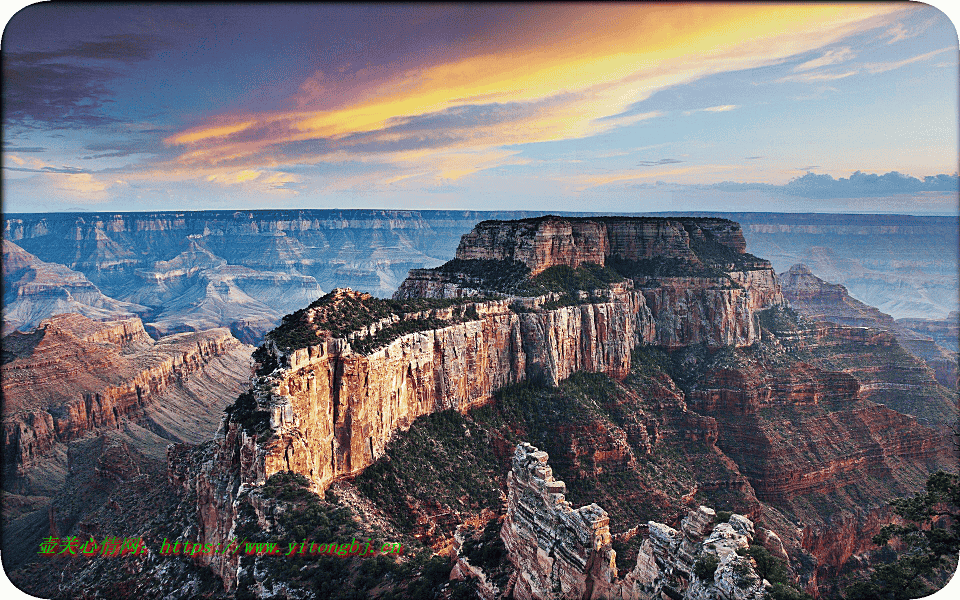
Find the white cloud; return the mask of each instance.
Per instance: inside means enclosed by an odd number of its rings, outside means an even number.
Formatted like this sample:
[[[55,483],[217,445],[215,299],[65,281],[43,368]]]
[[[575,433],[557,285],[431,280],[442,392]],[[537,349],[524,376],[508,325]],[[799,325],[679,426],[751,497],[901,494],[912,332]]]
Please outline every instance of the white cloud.
[[[803,63],[797,66],[792,70],[795,72],[802,72],[830,65],[837,64],[848,61],[856,56],[849,47],[843,47],[835,50],[829,50],[819,57]]]
[[[947,47],[933,51],[900,61],[881,63],[867,63],[862,66],[870,73],[875,74],[885,72],[900,68],[909,64],[926,60],[944,52],[950,50],[955,50],[951,47]]]

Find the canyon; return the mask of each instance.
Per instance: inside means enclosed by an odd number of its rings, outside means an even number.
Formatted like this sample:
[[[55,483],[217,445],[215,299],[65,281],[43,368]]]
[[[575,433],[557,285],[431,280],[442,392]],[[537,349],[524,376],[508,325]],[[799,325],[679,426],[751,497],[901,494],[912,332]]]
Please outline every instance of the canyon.
[[[5,406],[5,469],[16,483],[19,512],[3,518],[21,531],[46,519],[45,531],[70,529],[62,514],[63,486],[83,460],[125,485],[162,466],[171,493],[171,531],[219,544],[249,527],[284,533],[282,502],[265,494],[277,477],[295,473],[318,498],[349,497],[367,518],[434,550],[446,550],[468,522],[481,518],[496,525],[506,555],[491,572],[453,551],[465,580],[497,597],[509,588],[516,597],[547,598],[556,584],[577,597],[647,598],[666,587],[689,598],[750,597],[763,589],[737,586],[733,566],[744,572],[752,564],[734,551],[758,543],[789,562],[791,583],[813,593],[835,589],[842,577],[872,560],[870,538],[890,516],[887,500],[919,489],[927,473],[956,464],[944,426],[956,419],[956,401],[929,366],[905,352],[895,332],[897,322],[800,268],[778,278],[770,262],[746,253],[748,239],[737,223],[717,218],[596,218],[534,217],[515,221],[483,221],[461,239],[453,259],[405,263],[411,270],[392,300],[339,288],[316,299],[332,280],[308,273],[291,240],[285,241],[292,270],[279,269],[279,253],[238,267],[190,219],[169,222],[171,232],[187,226],[195,232],[161,262],[115,253],[116,262],[103,269],[110,243],[89,244],[98,259],[72,264],[95,288],[116,292],[131,272],[147,283],[117,296],[143,312],[110,314],[111,321],[95,321],[74,315],[49,318],[35,332],[15,332],[4,340],[4,383],[25,377],[15,413]],[[503,471],[481,481],[487,491],[447,498],[444,484],[416,481],[392,501],[372,493],[398,464],[419,463],[431,472],[466,470],[484,452]],[[198,556],[177,566],[195,587],[207,568],[218,576],[211,595],[276,591],[276,576],[264,558],[248,563],[235,556]],[[432,451],[401,459],[397,445],[429,423],[461,423],[473,452],[442,459]],[[184,306],[201,307],[186,321],[161,308],[194,277],[210,290],[224,284],[220,305],[184,293]],[[203,409],[161,400],[174,388],[218,378]],[[264,312],[236,294],[269,288],[296,309],[282,319]],[[689,573],[698,556],[716,551],[720,567],[714,584]],[[525,545],[531,531],[570,550],[561,555]],[[98,225],[105,235],[133,236],[133,225],[122,220]],[[284,236],[320,235],[303,220],[283,225]],[[86,386],[85,395],[58,398],[42,381],[68,389]],[[254,354],[255,371],[248,386],[250,349],[236,339],[264,342]],[[167,567],[148,560],[137,572],[146,581]],[[715,524],[704,506],[740,513]],[[439,429],[429,439],[433,451],[453,443]],[[544,454],[526,442],[546,449],[564,482],[553,480]],[[248,230],[263,238],[272,227],[254,218]],[[177,428],[170,415],[196,413],[196,421]],[[46,472],[62,474],[48,490],[37,487]],[[937,341],[909,328],[918,348]],[[11,267],[34,260],[11,248]],[[92,518],[75,513],[77,527],[94,529]],[[100,589],[82,572],[72,574],[90,590]],[[165,229],[152,224],[157,249]],[[95,358],[121,366],[110,374]],[[512,281],[488,273],[522,274]],[[65,366],[49,357],[74,356]],[[34,238],[21,223],[21,241]]]
[[[383,323],[336,338],[312,324],[327,302],[373,302],[352,291],[338,290],[288,319],[288,326],[313,331],[292,348],[269,336],[258,357],[261,372],[247,400],[232,407],[213,446],[203,449],[203,460],[172,450],[171,482],[196,494],[202,541],[221,543],[236,525],[238,498],[229,491],[260,486],[281,471],[302,474],[312,490],[321,494],[335,481],[358,474],[389,454],[389,442],[417,418],[449,408],[469,415],[493,401],[499,390],[531,380],[553,388],[577,372],[593,372],[625,382],[651,364],[630,349],[651,347],[674,364],[638,378],[624,393],[636,402],[653,390],[661,411],[646,406],[618,419],[595,421],[587,430],[574,423],[572,433],[560,435],[563,462],[586,480],[606,470],[624,477],[666,445],[689,456],[700,471],[692,473],[693,492],[759,518],[780,537],[792,560],[811,555],[814,565],[797,574],[797,583],[812,592],[831,587],[850,562],[863,561],[871,549],[870,537],[889,514],[885,500],[918,488],[929,471],[955,464],[945,433],[863,397],[861,382],[831,361],[840,347],[859,365],[881,360],[883,348],[897,345],[895,339],[852,326],[816,326],[789,314],[769,263],[745,253],[736,224],[715,220],[663,220],[652,227],[640,220],[567,219],[550,217],[508,223],[484,222],[462,241],[452,269],[415,270],[397,292],[397,301],[422,298],[453,303],[415,315],[431,319],[429,329],[399,335],[366,354],[351,349]],[[484,301],[488,281],[471,268],[488,262],[523,263],[531,283],[549,281],[553,272],[636,263],[635,275],[601,289]],[[203,558],[232,590],[239,563],[230,557]],[[651,256],[675,260],[670,276],[643,272],[641,260]],[[603,242],[612,225],[639,238],[633,246]],[[411,314],[393,314],[389,323],[411,321]],[[539,567],[523,558],[518,574]],[[659,502],[677,508],[676,500],[660,498]],[[721,260],[703,253],[706,244]],[[584,580],[567,586],[583,591]]]
[[[894,336],[902,347],[920,360],[931,370],[936,381],[947,388],[957,389],[957,353],[954,343],[958,317],[954,312],[946,319],[903,319],[895,320],[889,315],[850,296],[848,290],[842,285],[829,283],[818,277],[805,265],[799,263],[778,276],[785,297],[793,307],[808,319],[856,327],[866,327],[884,331]],[[914,379],[904,373],[895,381],[889,381],[886,385],[900,385],[897,389],[904,390],[903,385],[918,385],[907,380]],[[883,384],[862,380],[873,389],[883,388]],[[922,369],[922,365],[915,365],[912,370]],[[945,422],[952,422],[949,413]]]

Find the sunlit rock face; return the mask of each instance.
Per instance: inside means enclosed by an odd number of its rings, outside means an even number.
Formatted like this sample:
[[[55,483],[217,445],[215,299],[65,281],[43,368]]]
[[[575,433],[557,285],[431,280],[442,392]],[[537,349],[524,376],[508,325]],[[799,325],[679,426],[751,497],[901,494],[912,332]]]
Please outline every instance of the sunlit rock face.
[[[452,407],[462,412],[490,400],[496,389],[531,378],[554,385],[578,371],[603,372],[621,378],[629,371],[631,348],[652,337],[652,319],[639,294],[627,294],[625,298],[614,295],[609,302],[559,308],[548,311],[515,314],[504,300],[474,304],[478,319],[402,336],[368,355],[353,351],[347,339],[332,339],[304,348],[285,352],[269,342],[266,352],[281,367],[257,382],[257,402],[270,412],[276,438],[264,447],[263,469],[266,476],[280,470],[292,470],[306,475],[321,490],[336,477],[358,472],[379,457],[395,431],[406,428],[419,416]]]
[[[633,261],[659,257],[667,257],[698,261],[697,255],[691,247],[691,238],[711,236],[719,243],[737,253],[744,253],[747,248],[738,224],[721,219],[675,220],[660,218],[629,218],[605,217],[586,218],[542,217],[517,221],[486,221],[479,224],[468,234],[463,237],[457,251],[456,258],[465,260],[476,259],[519,261],[525,264],[534,276],[551,266],[566,265],[575,268],[585,263],[603,264],[611,256]]]
[[[742,286],[731,277],[685,278],[694,291],[682,292],[683,277],[665,283],[662,288],[637,289],[629,279],[569,305],[547,308],[558,296],[466,303],[477,317],[443,327],[402,335],[369,354],[355,352],[350,337],[323,339],[304,348],[288,350],[268,341],[262,359],[278,368],[258,379],[252,392],[257,410],[269,415],[270,438],[257,438],[228,417],[217,444],[240,444],[239,481],[256,485],[277,471],[291,470],[307,476],[319,492],[336,478],[358,472],[378,459],[394,432],[407,428],[419,416],[447,408],[464,411],[490,400],[497,388],[530,379],[554,385],[578,371],[602,372],[620,379],[630,372],[631,351],[637,344],[739,346],[751,344],[758,334],[752,313],[766,301],[780,302],[772,271],[769,276],[741,275]],[[563,240],[545,241],[545,236],[572,236],[573,228],[547,218],[548,228],[540,234],[541,250],[531,253],[553,264],[563,255],[576,265],[582,250],[604,236],[614,248],[648,257],[664,252],[693,256],[686,228],[665,222],[618,224],[616,218],[577,228],[579,238],[568,253]],[[718,222],[715,235],[736,255],[744,246],[734,223]],[[211,519],[210,542],[228,536],[230,519]],[[470,245],[487,243],[485,234],[464,237],[460,248],[466,257]],[[213,512],[229,515],[229,498],[223,497]],[[629,242],[631,235],[661,236],[651,241]],[[769,267],[751,256],[745,261],[761,270]],[[602,255],[584,254],[583,261],[603,260]],[[202,476],[184,484],[197,485],[210,478]],[[449,311],[431,316],[449,319]],[[675,311],[690,316],[677,321]]]
[[[544,298],[525,299],[530,308],[519,310],[509,299],[468,303],[478,316],[473,320],[401,336],[368,355],[354,351],[348,338],[329,339],[308,347],[287,351],[270,342],[266,345],[267,361],[281,366],[258,384],[257,402],[270,413],[277,437],[264,448],[264,473],[291,469],[308,477],[320,490],[337,477],[358,472],[379,457],[394,431],[407,428],[416,417],[449,407],[463,411],[489,400],[499,387],[529,379],[554,385],[578,371],[602,372],[620,379],[629,372],[632,349],[639,343],[670,347],[701,343],[711,347],[750,345],[758,334],[752,313],[766,302],[781,301],[772,271],[765,276],[742,276],[743,286],[714,289],[722,284],[711,278],[671,278],[660,287],[636,290],[630,280],[601,291],[602,298],[547,310]],[[533,220],[541,248],[561,248],[576,230],[592,244],[612,230],[615,247],[645,248],[644,253],[673,252],[677,243],[692,255],[687,229],[702,230],[661,220],[634,220],[573,221],[549,218]],[[473,246],[516,240],[516,231],[530,232],[526,222],[499,224],[482,224],[461,242],[461,254],[467,256]],[[744,248],[735,223],[708,221],[734,253]],[[625,237],[648,235],[647,229],[662,236],[665,230],[682,242],[626,242]],[[556,255],[539,250],[530,256]],[[758,259],[748,259],[766,269]]]

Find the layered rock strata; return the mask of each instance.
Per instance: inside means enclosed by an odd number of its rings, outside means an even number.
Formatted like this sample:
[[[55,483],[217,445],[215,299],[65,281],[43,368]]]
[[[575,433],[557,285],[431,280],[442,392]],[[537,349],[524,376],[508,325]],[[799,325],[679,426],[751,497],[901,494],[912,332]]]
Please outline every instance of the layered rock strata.
[[[462,412],[489,400],[498,388],[530,378],[554,385],[577,371],[603,372],[621,378],[629,372],[631,348],[652,338],[652,320],[640,294],[614,295],[609,302],[566,307],[550,311],[514,313],[506,300],[470,305],[482,318],[436,329],[404,335],[368,355],[353,352],[348,338],[328,339],[318,345],[283,352],[272,340],[267,343],[268,354],[282,367],[259,379],[255,390],[259,410],[269,411],[274,440],[258,444],[262,473],[258,480],[280,470],[292,470],[307,476],[320,491],[333,479],[360,471],[382,455],[387,442],[398,429],[405,429],[419,416],[452,407]]]
[[[957,389],[957,329],[955,312],[952,321],[909,319],[895,320],[889,315],[852,297],[845,286],[829,283],[818,277],[805,265],[797,264],[779,276],[784,296],[799,313],[811,320],[828,322],[855,327],[866,327],[884,331],[894,336],[901,346],[926,364],[932,371],[928,374],[917,374],[900,378],[900,384],[908,384],[914,387],[931,386],[935,381],[949,388]],[[913,370],[920,370],[918,364]],[[950,421],[954,415],[947,415]]]
[[[44,319],[54,314],[77,313],[96,320],[109,320],[130,317],[146,313],[149,308],[135,303],[119,301],[105,295],[84,274],[72,270],[60,264],[44,262],[8,240],[3,239],[3,274],[4,302],[2,334],[6,335],[16,329],[27,330],[35,327]]]
[[[624,574],[618,573],[607,513],[595,504],[574,509],[564,498],[566,485],[553,477],[547,454],[526,443],[521,443],[516,450],[509,475],[507,511],[501,533],[510,560],[517,570],[512,596],[521,600],[544,600],[549,598],[647,600],[665,597],[689,599],[724,598],[728,600],[761,599],[770,584],[758,576],[750,559],[739,555],[736,550],[748,548],[755,536],[753,522],[736,513],[725,523],[715,524],[716,516],[714,510],[702,506],[689,512],[678,530],[650,520],[641,533],[644,537],[635,566]],[[712,572],[709,578],[698,564],[711,564]]]
[[[102,427],[117,428],[122,419],[147,420],[156,429],[164,430],[164,408],[150,408],[171,386],[182,385],[195,374],[223,357],[246,362],[250,347],[243,345],[225,329],[171,336],[155,343],[146,333],[139,318],[100,323],[75,314],[62,314],[42,322],[37,330],[26,334],[15,332],[4,339],[5,361],[2,367],[5,488],[30,472],[32,466],[50,453],[55,445],[75,439],[87,432]],[[194,416],[180,415],[181,424],[171,423],[167,425],[174,440],[195,440],[210,433],[201,427],[190,428]]]
[[[586,264],[626,264],[628,270],[642,262],[650,268],[658,262],[668,262],[680,270],[690,270],[688,275],[631,275],[627,283],[641,291],[655,321],[657,338],[652,342],[667,347],[705,344],[712,347],[749,345],[758,338],[753,311],[784,303],[771,263],[745,253],[746,245],[739,224],[723,219],[614,218],[610,217],[575,218],[548,216],[516,221],[484,221],[462,239],[455,258],[461,261],[498,261],[503,264],[522,263],[533,276],[555,266],[579,267]],[[474,296],[485,291],[483,282],[466,274],[442,269],[414,269],[395,294],[395,298],[457,298]]]
[[[229,415],[219,431],[217,456],[227,462],[195,476],[182,475],[173,478],[211,501],[202,504],[205,542],[216,543],[229,537],[235,496],[214,491],[259,484],[276,471],[290,470],[307,476],[316,491],[323,491],[333,479],[357,473],[381,456],[390,437],[422,415],[448,408],[464,411],[488,401],[499,387],[529,379],[554,385],[578,371],[602,372],[620,379],[629,373],[632,348],[641,343],[671,347],[698,344],[714,347],[750,345],[759,338],[754,311],[782,301],[770,264],[742,253],[745,246],[737,224],[722,220],[697,220],[682,224],[662,219],[569,220],[546,218],[530,223],[482,225],[462,240],[460,255],[468,259],[482,255],[489,236],[522,249],[529,230],[536,242],[530,251],[510,250],[510,257],[527,256],[532,273],[557,264],[576,265],[604,258],[587,249],[595,242],[618,257],[646,259],[659,256],[697,261],[693,246],[700,242],[723,246],[735,262],[755,268],[720,277],[677,278],[654,282],[643,280],[644,289],[636,289],[632,280],[580,295],[583,303],[547,309],[559,294],[463,304],[476,318],[402,336],[367,354],[353,351],[355,341],[397,321],[383,318],[362,330],[336,339],[317,331],[318,343],[290,351],[268,338],[261,361],[278,367],[258,379],[251,393],[253,405]],[[454,311],[438,308],[418,317],[449,321]],[[231,586],[231,563],[224,561],[214,566]]]
[[[705,240],[709,237],[738,255],[746,253],[746,244],[738,224],[722,219],[607,218],[599,217],[578,219],[548,216],[514,221],[483,221],[461,239],[455,258],[463,260],[475,259],[523,262],[534,276],[552,266],[563,265],[575,268],[586,263],[602,265],[611,257],[635,261],[654,258],[671,257],[695,263],[700,261],[691,244]]]

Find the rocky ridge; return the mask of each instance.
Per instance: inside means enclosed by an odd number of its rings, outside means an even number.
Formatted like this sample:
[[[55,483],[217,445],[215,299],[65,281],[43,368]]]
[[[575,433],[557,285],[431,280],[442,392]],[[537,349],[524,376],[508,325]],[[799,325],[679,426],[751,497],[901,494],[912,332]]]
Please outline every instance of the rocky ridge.
[[[44,319],[54,314],[77,313],[96,320],[107,320],[130,317],[147,313],[149,308],[135,303],[119,301],[105,295],[84,274],[72,270],[60,264],[44,262],[8,240],[3,239],[3,280],[4,296],[3,335],[19,329],[27,330],[35,327]]]
[[[353,352],[359,334],[373,335],[384,323],[334,339],[314,325],[309,310],[296,316],[319,343],[303,342],[287,348],[268,338],[259,357],[262,373],[242,407],[237,403],[221,428],[218,455],[227,460],[182,485],[196,486],[199,496],[218,500],[204,504],[204,540],[226,539],[232,526],[232,500],[213,490],[262,483],[272,474],[286,469],[305,475],[318,492],[336,478],[357,473],[375,461],[396,431],[405,429],[419,416],[447,408],[465,411],[490,400],[494,391],[506,385],[530,379],[553,385],[577,371],[595,371],[622,378],[629,372],[632,347],[648,343],[670,346],[699,343],[713,347],[750,345],[758,336],[753,310],[781,300],[770,265],[741,253],[744,245],[735,223],[717,223],[717,236],[747,263],[762,271],[761,276],[722,274],[715,278],[690,278],[697,288],[688,294],[680,284],[683,278],[671,277],[661,289],[644,278],[649,289],[636,290],[631,281],[571,297],[572,305],[553,308],[557,295],[475,302],[464,299],[461,315],[470,311],[476,316],[450,325],[401,335],[368,354]],[[232,564],[214,557],[216,571],[231,585]],[[678,321],[667,313],[680,307],[694,318]],[[691,253],[691,241],[671,225],[679,241]],[[453,310],[430,312],[430,318],[444,320]],[[661,320],[647,306],[647,292],[656,304]],[[557,219],[534,221],[550,229]],[[672,245],[652,252],[674,253]],[[232,469],[230,485],[221,478]],[[558,238],[550,247],[562,247],[564,240]],[[604,232],[617,223],[603,222]],[[402,285],[397,298],[408,297]],[[614,247],[630,247],[620,240]],[[461,247],[472,244],[468,235]],[[561,238],[570,229],[559,229]]]
[[[860,329],[859,339],[850,341],[888,347],[890,355],[886,361],[861,364],[845,359],[846,352],[834,352],[831,359],[835,366],[856,376],[861,383],[864,397],[891,406],[900,411],[947,424],[954,423],[958,415],[955,398],[957,379],[957,353],[942,345],[949,330],[944,328],[939,342],[930,336],[909,327],[908,323],[920,328],[931,323],[924,321],[896,321],[890,316],[851,297],[844,286],[825,282],[801,264],[779,275],[784,296],[801,315],[815,322],[840,324],[849,328],[850,334]],[[898,345],[914,356],[906,355]]]

